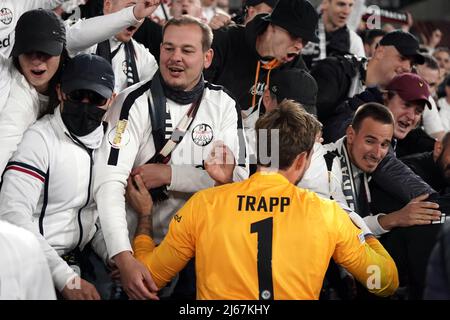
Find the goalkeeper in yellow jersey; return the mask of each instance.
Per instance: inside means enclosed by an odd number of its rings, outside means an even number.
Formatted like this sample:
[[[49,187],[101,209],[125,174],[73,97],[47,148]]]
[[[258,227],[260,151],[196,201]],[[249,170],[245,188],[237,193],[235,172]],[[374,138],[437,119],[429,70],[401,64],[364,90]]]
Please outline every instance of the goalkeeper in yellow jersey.
[[[260,117],[256,124],[258,144],[258,171],[246,181],[226,184],[196,193],[173,218],[170,224],[169,231],[157,248],[151,238],[151,199],[139,175],[128,181],[127,198],[139,214],[139,221],[134,242],[134,254],[149,270],[158,288],[162,287],[185,266],[189,259],[196,256],[197,299],[258,299],[262,300],[281,299],[318,299],[327,267],[331,257],[351,273],[371,292],[384,297],[393,294],[398,286],[398,274],[393,260],[374,236],[356,227],[346,212],[333,201],[320,198],[314,193],[296,187],[310,163],[316,134],[320,128],[320,123],[293,101],[285,100],[274,110]],[[233,164],[230,160],[221,165],[217,160],[230,155],[229,149],[222,145],[207,165],[207,170],[214,179],[221,183],[230,182]],[[263,157],[264,153],[271,157]]]

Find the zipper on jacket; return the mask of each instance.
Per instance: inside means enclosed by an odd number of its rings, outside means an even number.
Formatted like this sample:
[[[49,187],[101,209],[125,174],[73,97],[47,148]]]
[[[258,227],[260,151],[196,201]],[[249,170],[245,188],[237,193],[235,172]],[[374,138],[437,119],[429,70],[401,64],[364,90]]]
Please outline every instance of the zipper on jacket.
[[[93,163],[92,152],[85,150],[88,152],[90,160],[90,169],[89,178],[88,191],[87,198],[86,202],[83,207],[80,208],[78,212],[78,221],[80,232],[79,236],[79,240],[76,247],[77,248],[79,247],[82,241],[83,237],[83,229],[81,219],[81,213],[84,208],[89,204],[90,198],[90,194],[92,179]]]
[[[79,248],[83,238],[83,228],[81,220],[81,213],[84,208],[89,204],[90,198],[90,194],[92,181],[93,161],[93,156],[92,158],[93,151],[85,146],[81,141],[74,136],[66,133],[66,134],[88,153],[89,157],[90,164],[89,181],[88,186],[88,190],[86,202],[78,211],[77,217],[78,221],[79,230],[80,230],[78,243],[74,249]]]

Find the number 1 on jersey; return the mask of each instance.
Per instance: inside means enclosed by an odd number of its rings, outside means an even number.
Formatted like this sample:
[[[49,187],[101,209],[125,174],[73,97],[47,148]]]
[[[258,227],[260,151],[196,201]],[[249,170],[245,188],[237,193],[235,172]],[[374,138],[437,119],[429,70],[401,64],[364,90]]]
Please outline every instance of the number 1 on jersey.
[[[251,233],[257,233],[258,238],[257,259],[258,278],[259,288],[259,300],[273,300],[273,290],[272,267],[272,247],[273,225],[273,218],[271,217],[251,224]]]

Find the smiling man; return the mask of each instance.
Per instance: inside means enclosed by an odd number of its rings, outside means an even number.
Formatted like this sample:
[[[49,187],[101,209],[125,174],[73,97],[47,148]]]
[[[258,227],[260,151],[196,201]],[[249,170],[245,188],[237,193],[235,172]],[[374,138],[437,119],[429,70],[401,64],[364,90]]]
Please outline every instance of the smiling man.
[[[235,179],[241,179],[247,176],[245,156],[245,141],[242,130],[240,111],[235,100],[220,87],[204,81],[202,74],[204,68],[210,65],[213,53],[211,49],[212,31],[206,24],[191,16],[183,16],[177,19],[171,19],[164,27],[160,58],[160,72],[156,73],[152,80],[129,88],[119,95],[108,116],[108,136],[100,150],[95,183],[95,195],[108,251],[119,269],[123,286],[130,298],[136,299],[151,298],[149,271],[133,258],[129,237],[134,235],[136,217],[130,209],[126,207],[124,195],[128,177],[139,175],[157,203],[154,209],[153,222],[154,231],[153,238],[158,244],[163,238],[173,216],[196,191],[213,186],[214,182],[203,169],[203,164],[215,141],[222,140],[231,149],[237,160]]]
[[[406,203],[419,202],[427,198],[423,194],[434,192],[431,188],[409,170],[395,157],[395,148],[397,141],[405,138],[411,130],[417,127],[426,105],[430,109],[428,84],[419,76],[411,73],[404,73],[395,77],[386,87],[383,93],[374,88],[368,89],[363,93],[355,97],[350,101],[356,105],[355,109],[360,105],[374,104],[383,103],[393,115],[393,129],[392,146],[389,153],[385,153],[382,157],[371,157],[374,163],[373,168],[368,169],[367,164],[358,168],[367,173],[371,173],[376,183],[383,186],[383,190],[392,194],[401,199],[405,199]],[[388,215],[371,220],[368,224],[374,233],[384,233],[393,228],[402,224],[415,224],[424,223],[426,219],[393,219],[397,215]],[[348,127],[345,132],[347,136],[325,146],[331,146],[332,150],[343,143],[344,139],[348,140],[349,132]],[[350,114],[348,119],[341,118],[341,123],[335,123],[334,127],[348,126],[354,120]],[[427,212],[427,209],[435,206],[424,202],[424,208],[414,208],[422,212]],[[405,190],[409,191],[414,190],[415,195],[404,197]],[[390,161],[390,165],[386,167],[386,161]],[[405,213],[399,217],[410,216]],[[366,216],[369,212],[365,212],[362,216]],[[395,184],[399,187],[392,188]],[[431,218],[427,218],[428,224]],[[355,144],[358,149],[359,144]]]
[[[232,26],[215,31],[213,44],[214,56],[211,66],[205,72],[206,79],[226,87],[237,98],[241,108],[246,110],[256,105],[263,94],[265,87],[270,81],[270,75],[279,71],[277,70],[295,68],[306,69],[303,61],[299,55],[308,41],[317,41],[318,39],[315,33],[318,19],[318,15],[312,5],[307,0],[279,0],[271,14],[262,14],[257,16],[245,26]]]

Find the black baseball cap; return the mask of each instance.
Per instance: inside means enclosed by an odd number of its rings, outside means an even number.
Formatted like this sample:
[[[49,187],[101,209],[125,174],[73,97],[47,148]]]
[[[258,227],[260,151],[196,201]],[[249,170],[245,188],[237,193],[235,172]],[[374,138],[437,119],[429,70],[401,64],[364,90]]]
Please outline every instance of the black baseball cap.
[[[262,3],[265,3],[272,8],[274,8],[278,1],[279,0],[247,0],[245,1],[244,2],[244,6],[254,6],[258,5]]]
[[[380,41],[379,44],[383,46],[394,46],[400,54],[406,57],[411,58],[414,63],[419,64],[424,64],[424,58],[418,49],[420,49],[419,42],[415,36],[410,33],[399,30],[395,30],[386,34]]]
[[[317,97],[318,87],[316,82],[312,76],[304,70],[295,68],[293,69],[284,69],[271,73],[269,88],[270,92],[276,96],[278,104],[285,99],[291,99],[307,107],[311,107],[315,109]]]
[[[306,0],[279,0],[270,15],[264,17],[262,18],[286,30],[293,36],[297,38],[299,37],[306,41],[319,42],[319,39],[316,34],[319,16],[314,7]]]
[[[93,91],[99,94],[105,98],[110,98],[113,92],[115,83],[115,78],[111,64],[106,59],[94,54],[79,54],[69,61],[63,70],[61,80],[61,89],[64,93],[68,94],[74,91],[84,89]]]
[[[15,42],[11,54],[12,57],[17,57],[21,54],[32,52],[42,52],[54,56],[58,56],[62,53],[66,40],[66,33],[63,21],[51,10],[38,9],[28,11],[21,15],[16,25],[15,32]]]

